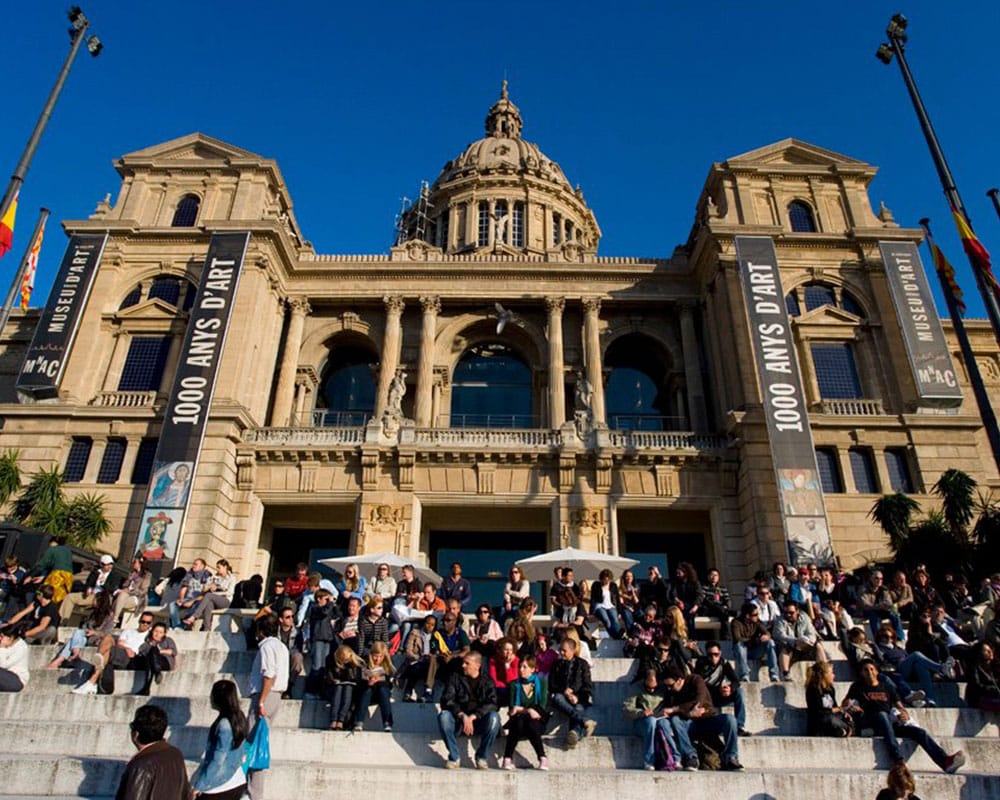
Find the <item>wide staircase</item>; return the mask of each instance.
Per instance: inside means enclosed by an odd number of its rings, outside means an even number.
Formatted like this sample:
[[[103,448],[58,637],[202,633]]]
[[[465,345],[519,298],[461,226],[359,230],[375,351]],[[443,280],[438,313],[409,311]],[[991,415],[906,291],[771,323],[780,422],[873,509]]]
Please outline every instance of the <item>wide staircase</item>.
[[[272,766],[267,781],[268,800],[290,800],[305,797],[441,797],[455,791],[510,800],[538,800],[545,797],[582,797],[592,793],[641,800],[674,791],[735,800],[789,800],[801,798],[873,799],[883,785],[890,760],[882,741],[869,738],[838,740],[805,737],[804,664],[793,667],[794,682],[770,684],[762,667],[756,683],[744,684],[748,709],[747,728],[756,734],[739,742],[744,772],[643,772],[640,747],[620,709],[623,701],[633,690],[634,661],[622,657],[620,642],[603,641],[594,660],[596,734],[569,751],[565,745],[565,722],[554,724],[546,738],[551,772],[533,770],[534,756],[526,742],[519,746],[516,773],[499,770],[499,759],[491,759],[488,772],[472,769],[472,748],[464,738],[463,770],[443,770],[445,751],[436,729],[436,705],[401,702],[398,691],[393,696],[394,729],[385,734],[376,706],[364,732],[327,731],[329,710],[321,699],[285,700],[271,731]],[[128,725],[137,707],[152,701],[166,709],[170,722],[169,737],[195,768],[215,714],[207,702],[211,685],[217,678],[233,678],[245,696],[253,655],[240,632],[173,632],[181,654],[178,671],[166,674],[150,698],[128,695],[142,684],[142,675],[119,671],[115,696],[78,696],[69,691],[81,679],[78,672],[44,669],[55,648],[32,647],[32,678],[24,692],[0,696],[0,797],[113,797],[126,760],[133,754]],[[957,684],[939,684],[939,708],[916,710],[916,718],[949,752],[963,748],[969,761],[957,775],[945,775],[919,749],[908,757],[924,800],[1000,800],[1000,742],[997,718],[964,706]],[[838,698],[846,691],[850,679],[849,664],[832,644]]]

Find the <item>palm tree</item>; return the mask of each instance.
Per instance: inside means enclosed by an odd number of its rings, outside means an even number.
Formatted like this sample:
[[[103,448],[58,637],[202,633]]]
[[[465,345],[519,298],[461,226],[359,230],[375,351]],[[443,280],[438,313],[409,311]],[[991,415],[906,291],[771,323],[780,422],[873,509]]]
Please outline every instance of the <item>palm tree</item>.
[[[81,548],[92,550],[111,529],[111,524],[105,515],[104,505],[105,499],[103,495],[85,494],[75,497],[65,508],[65,530],[71,544]]]
[[[944,517],[951,529],[953,534],[959,541],[968,542],[968,526],[973,519],[975,507],[974,494],[977,484],[972,477],[960,470],[952,468],[942,474],[931,490],[942,498],[942,509]]]
[[[995,571],[996,565],[1000,563],[1000,503],[990,494],[980,493],[976,506],[979,515],[972,532],[972,537],[976,546],[975,554],[976,558],[977,574],[981,577],[985,577]]]
[[[29,482],[15,502],[12,517],[23,524],[55,535],[64,534],[66,501],[62,487],[63,483],[63,474],[58,467],[53,466],[47,469],[41,469],[33,474]]]
[[[954,570],[968,574],[969,560],[968,548],[964,539],[957,536],[942,511],[934,509],[913,526],[902,548],[897,554],[897,560],[908,569],[921,564],[927,565],[934,574],[939,576],[945,572]]]
[[[914,500],[902,492],[884,495],[875,502],[869,514],[870,518],[880,526],[889,538],[890,546],[894,554],[898,555],[903,548],[910,533],[911,520],[914,513],[920,510],[919,504]]]
[[[7,450],[0,458],[0,507],[4,506],[21,488],[21,472],[19,464],[19,450]]]

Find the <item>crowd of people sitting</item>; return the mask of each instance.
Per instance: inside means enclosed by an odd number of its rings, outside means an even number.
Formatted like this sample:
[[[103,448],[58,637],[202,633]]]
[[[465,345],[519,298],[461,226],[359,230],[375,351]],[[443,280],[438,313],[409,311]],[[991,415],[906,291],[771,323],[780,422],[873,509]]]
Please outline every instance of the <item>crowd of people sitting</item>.
[[[741,769],[738,740],[749,735],[744,684],[757,679],[761,661],[773,683],[793,681],[792,663],[809,662],[806,694],[809,735],[847,737],[868,729],[885,739],[894,761],[903,761],[898,738],[915,740],[945,772],[953,772],[965,762],[961,751],[948,754],[912,720],[910,709],[935,706],[941,682],[965,681],[968,706],[1000,713],[1000,615],[1000,574],[972,587],[963,576],[950,575],[936,588],[926,568],[894,573],[888,585],[877,568],[856,575],[812,564],[797,569],[779,564],[754,576],[736,606],[715,568],[701,582],[692,564],[679,563],[670,581],[652,566],[641,584],[629,569],[616,578],[607,568],[588,584],[567,567],[556,568],[546,596],[552,613],[543,619],[526,578],[516,566],[510,570],[499,604],[474,603],[472,587],[457,562],[440,584],[418,578],[416,567],[404,566],[395,578],[388,564],[374,565],[370,576],[351,563],[333,580],[299,565],[294,575],[273,580],[266,593],[260,575],[238,582],[224,559],[211,571],[203,558],[173,571],[154,587],[143,559],[136,555],[124,580],[110,581],[114,561],[105,555],[77,589],[65,577],[64,545],[56,542],[31,571],[9,560],[0,581],[6,623],[0,631],[0,691],[21,691],[29,681],[27,644],[56,644],[60,626],[82,613],[81,624],[53,655],[49,669],[79,665],[86,647],[97,648],[88,677],[73,691],[85,694],[114,692],[114,669],[138,670],[146,675],[139,694],[147,694],[180,657],[170,629],[211,629],[213,612],[237,606],[253,617],[247,644],[258,651],[252,674],[250,718],[277,715],[282,698],[312,696],[327,700],[331,730],[362,730],[374,705],[384,731],[393,731],[393,691],[404,702],[438,702],[438,726],[447,750],[446,768],[460,766],[457,736],[479,736],[475,767],[487,769],[498,735],[507,730],[500,768],[513,770],[516,745],[527,739],[542,770],[550,768],[543,735],[551,717],[564,723],[568,748],[594,733],[597,724],[588,711],[596,699],[591,669],[600,638],[621,639],[625,655],[635,659],[635,690],[621,709],[642,741],[644,769]],[[842,699],[835,696],[830,648],[844,651],[855,679]],[[138,627],[117,629],[124,612],[138,613]],[[693,636],[697,626],[708,629],[712,639],[699,641]],[[724,655],[726,641],[731,640],[732,664]]]

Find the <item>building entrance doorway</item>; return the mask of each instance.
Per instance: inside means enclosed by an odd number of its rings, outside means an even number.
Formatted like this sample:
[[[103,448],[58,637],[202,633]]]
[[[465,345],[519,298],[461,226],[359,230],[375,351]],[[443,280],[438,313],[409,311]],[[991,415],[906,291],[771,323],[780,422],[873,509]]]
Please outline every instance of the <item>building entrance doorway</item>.
[[[517,560],[546,552],[547,533],[543,531],[531,532],[508,532],[498,531],[485,532],[481,531],[432,531],[430,535],[430,562],[433,569],[443,576],[447,576],[451,570],[451,564],[457,561],[462,565],[462,575],[472,583],[472,602],[476,605],[484,602],[495,608],[502,603],[504,587],[511,567]],[[543,583],[531,582],[531,595],[543,607]]]
[[[270,568],[270,578],[294,575],[298,562],[308,563],[310,572],[316,571],[324,576],[332,579],[334,574],[332,570],[318,563],[321,559],[347,556],[351,530],[320,529],[274,528],[272,538]]]

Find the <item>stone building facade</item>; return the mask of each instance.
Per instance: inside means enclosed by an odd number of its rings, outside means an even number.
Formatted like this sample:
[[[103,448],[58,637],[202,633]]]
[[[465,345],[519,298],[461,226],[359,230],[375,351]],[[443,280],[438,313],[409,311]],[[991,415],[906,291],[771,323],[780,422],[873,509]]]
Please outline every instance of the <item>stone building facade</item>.
[[[123,183],[116,202],[102,202],[90,219],[64,222],[67,232],[110,235],[56,401],[19,403],[12,387],[38,314],[14,315],[0,342],[0,448],[18,448],[26,471],[55,463],[67,468],[70,490],[104,493],[115,529],[108,546],[124,555],[137,547],[152,455],[211,233],[249,230],[251,234],[178,558],[226,556],[241,574],[286,570],[309,555],[394,551],[442,570],[451,558],[489,554],[478,578],[495,581],[515,557],[568,546],[718,567],[734,585],[786,553],[780,503],[735,249],[736,236],[770,236],[776,246],[835,553],[849,567],[886,554],[886,542],[867,515],[878,494],[902,487],[922,499],[943,469],[959,465],[987,487],[999,482],[957,349],[950,347],[965,397],[959,409],[928,409],[919,404],[877,242],[921,240],[920,231],[897,226],[887,208],[874,212],[867,192],[875,167],[791,138],[711,165],[688,240],[665,259],[598,257],[601,230],[582,193],[537,146],[522,138],[522,117],[505,89],[487,115],[485,135],[453,159],[400,220],[398,242],[384,255],[319,255],[304,237],[276,162],[197,133],[126,155],[116,162]],[[997,347],[984,323],[969,326],[991,393],[1000,385]]]

